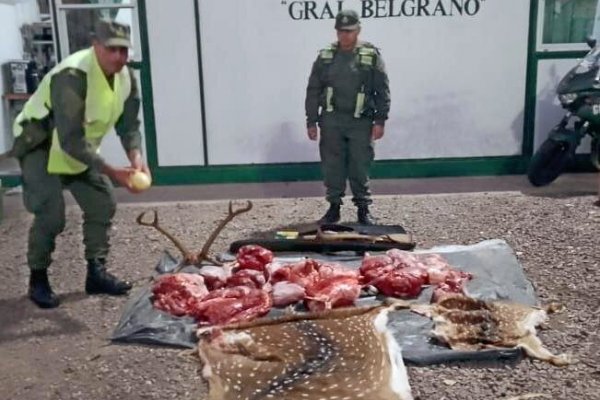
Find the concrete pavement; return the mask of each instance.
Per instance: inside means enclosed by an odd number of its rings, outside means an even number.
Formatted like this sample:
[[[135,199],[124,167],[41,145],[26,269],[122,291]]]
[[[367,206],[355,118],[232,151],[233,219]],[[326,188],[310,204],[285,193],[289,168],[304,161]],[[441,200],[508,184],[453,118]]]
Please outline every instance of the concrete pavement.
[[[583,173],[579,174],[567,174],[560,177],[553,183],[545,187],[537,188],[532,186],[523,175],[476,177],[422,178],[414,179],[372,180],[372,191],[375,196],[386,195],[402,195],[489,192],[506,192],[515,191],[532,196],[555,197],[570,197],[594,195],[598,193],[599,178],[598,174]],[[116,195],[119,203],[143,203],[200,201],[207,200],[312,197],[323,197],[324,189],[320,181],[308,182],[277,182],[242,184],[218,184],[153,187],[146,192],[134,196],[121,188],[116,188]],[[5,216],[23,208],[20,194],[16,193],[4,197],[4,210]],[[67,191],[65,197],[67,204],[73,204],[74,200]]]

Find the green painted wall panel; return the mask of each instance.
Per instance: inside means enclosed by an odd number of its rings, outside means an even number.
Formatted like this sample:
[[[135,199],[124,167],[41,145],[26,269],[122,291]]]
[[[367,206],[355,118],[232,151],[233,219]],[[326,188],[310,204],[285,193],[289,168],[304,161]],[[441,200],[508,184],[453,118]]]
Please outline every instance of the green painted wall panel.
[[[296,164],[280,164],[191,167],[164,167],[153,170],[154,179],[157,184],[185,184],[212,183],[294,181],[308,181],[321,179],[319,163],[298,163]],[[374,164],[371,175],[373,179],[413,178],[418,177],[495,175],[514,174],[520,174],[525,171],[527,160],[519,156],[508,157],[453,159],[406,160],[379,161]]]

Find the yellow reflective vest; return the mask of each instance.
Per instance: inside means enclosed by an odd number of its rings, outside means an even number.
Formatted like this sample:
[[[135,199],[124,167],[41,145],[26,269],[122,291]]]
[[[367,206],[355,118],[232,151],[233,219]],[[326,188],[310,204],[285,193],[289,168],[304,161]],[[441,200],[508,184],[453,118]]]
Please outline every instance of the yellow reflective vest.
[[[13,126],[14,135],[19,136],[23,130],[23,122],[30,120],[40,120],[46,118],[52,110],[50,87],[51,80],[53,75],[68,68],[74,68],[85,73],[87,80],[87,89],[85,103],[85,116],[84,125],[85,139],[90,149],[95,152],[99,152],[102,139],[114,126],[123,112],[124,104],[131,91],[131,78],[127,68],[123,68],[119,73],[115,74],[112,88],[99,65],[93,48],[88,48],[72,54],[56,66],[45,76],[37,90],[26,103],[22,111],[17,117]],[[52,133],[47,172],[55,174],[77,174],[85,171],[88,166],[72,157],[61,149],[56,127]]]

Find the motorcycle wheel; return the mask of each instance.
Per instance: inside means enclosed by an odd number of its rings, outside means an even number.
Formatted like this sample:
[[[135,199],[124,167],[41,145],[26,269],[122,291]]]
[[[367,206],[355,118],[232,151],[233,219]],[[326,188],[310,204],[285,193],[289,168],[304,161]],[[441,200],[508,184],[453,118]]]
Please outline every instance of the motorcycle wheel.
[[[565,169],[575,150],[574,144],[567,141],[559,141],[548,137],[531,159],[528,170],[528,178],[531,184],[535,186],[544,186],[549,184],[555,180]]]
[[[600,170],[600,137],[596,137],[592,139],[591,146],[591,161],[594,167],[598,170]]]

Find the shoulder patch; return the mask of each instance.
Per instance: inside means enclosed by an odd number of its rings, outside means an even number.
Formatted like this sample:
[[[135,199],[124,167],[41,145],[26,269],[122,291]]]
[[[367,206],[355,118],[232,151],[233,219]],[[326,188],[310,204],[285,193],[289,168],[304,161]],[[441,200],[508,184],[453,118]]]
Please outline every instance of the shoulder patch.
[[[377,55],[380,54],[380,50],[376,46],[369,42],[360,42],[358,48],[361,49],[365,49],[365,51],[369,51],[372,52]]]
[[[376,47],[368,47],[361,43],[357,49],[357,55],[358,63],[363,66],[369,67],[373,67],[375,65],[375,61],[378,54]]]
[[[334,54],[334,51],[331,49],[323,49],[319,51],[319,56],[323,59],[332,59]]]
[[[358,54],[363,55],[372,56],[377,54],[377,52],[375,48],[369,47],[359,47],[358,50]]]
[[[319,58],[323,61],[327,63],[331,62],[332,61],[335,54],[336,48],[337,47],[333,45],[329,45],[331,46],[324,48],[319,51]]]

